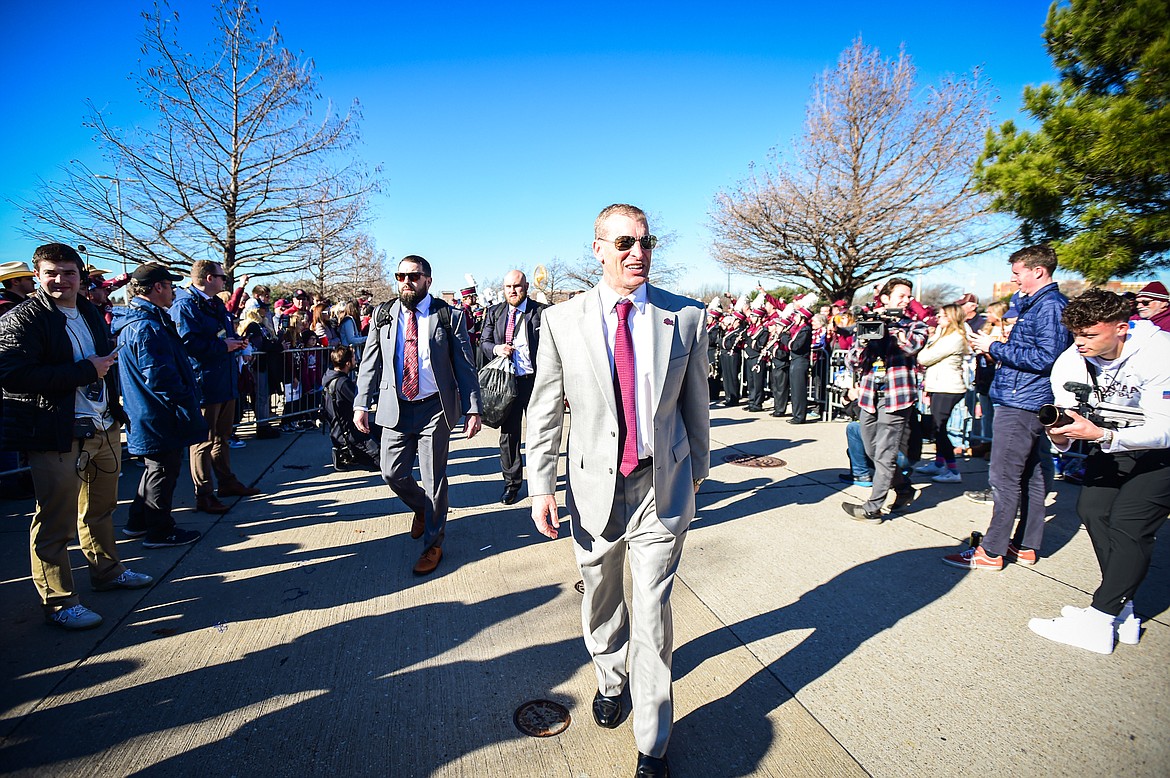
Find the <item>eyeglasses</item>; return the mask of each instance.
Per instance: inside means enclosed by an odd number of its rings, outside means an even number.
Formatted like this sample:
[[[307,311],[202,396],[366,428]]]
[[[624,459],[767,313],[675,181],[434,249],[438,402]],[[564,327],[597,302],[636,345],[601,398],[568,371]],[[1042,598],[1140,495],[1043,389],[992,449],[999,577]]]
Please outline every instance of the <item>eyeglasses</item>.
[[[652,250],[656,245],[658,240],[656,236],[651,235],[647,235],[639,238],[628,236],[620,236],[614,239],[598,238],[600,240],[613,243],[616,249],[620,251],[630,251],[633,247],[635,242],[639,243],[643,250]]]
[[[397,272],[394,275],[396,281],[401,282],[408,279],[412,284],[418,281],[425,275],[420,272],[409,272],[405,273]]]
[[[1153,300],[1148,298],[1135,299],[1135,303],[1140,306],[1148,306],[1152,304]]]

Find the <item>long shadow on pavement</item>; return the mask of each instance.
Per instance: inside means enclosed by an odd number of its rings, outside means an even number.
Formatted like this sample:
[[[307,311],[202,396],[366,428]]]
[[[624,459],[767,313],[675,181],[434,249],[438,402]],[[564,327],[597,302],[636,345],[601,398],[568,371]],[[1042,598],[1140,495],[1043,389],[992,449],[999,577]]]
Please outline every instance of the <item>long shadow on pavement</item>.
[[[938,557],[950,550],[940,546],[899,552],[853,567],[801,596],[798,601],[711,632],[675,649],[674,679],[683,679],[708,657],[792,630],[813,630],[799,645],[752,676],[731,693],[688,714],[676,724],[671,747],[681,761],[701,760],[718,767],[719,776],[752,775],[777,736],[768,714],[829,671],[864,642],[895,625],[899,621],[948,593],[962,578],[938,564]],[[726,738],[726,721],[735,721],[736,738]],[[778,696],[775,680],[784,687]]]

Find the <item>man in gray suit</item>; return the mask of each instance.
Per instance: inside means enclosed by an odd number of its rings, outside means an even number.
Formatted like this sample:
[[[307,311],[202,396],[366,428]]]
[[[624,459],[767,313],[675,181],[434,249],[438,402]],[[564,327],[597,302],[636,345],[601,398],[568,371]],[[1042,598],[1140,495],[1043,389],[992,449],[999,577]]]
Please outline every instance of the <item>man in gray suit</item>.
[[[451,431],[462,415],[466,415],[466,437],[471,438],[480,431],[478,379],[473,364],[464,311],[430,295],[431,266],[423,257],[411,255],[402,259],[395,274],[400,294],[396,302],[379,306],[370,319],[375,330],[367,340],[360,368],[354,407],[354,424],[362,433],[370,433],[368,411],[376,403],[375,422],[383,428],[381,440],[381,469],[384,480],[413,513],[411,538],[423,538],[423,552],[413,569],[416,576],[432,573],[441,561],[448,506],[448,482],[446,472]],[[417,451],[423,486],[414,481],[412,472]]]
[[[597,724],[611,729],[621,722],[621,695],[629,679],[634,733],[639,752],[636,776],[668,776],[665,754],[673,722],[671,682],[672,624],[669,598],[688,526],[695,513],[695,494],[709,470],[709,411],[707,343],[704,305],[647,284],[656,237],[650,234],[645,213],[632,205],[614,204],[603,210],[596,220],[593,250],[602,265],[602,284],[544,312],[535,383],[528,410],[528,463],[533,522],[542,534],[555,539],[559,525],[554,490],[567,401],[572,413],[568,439],[566,512],[574,518],[573,547],[584,583],[582,614],[585,643],[591,655],[599,686],[591,707]],[[634,591],[632,625],[623,593],[623,569],[628,549]]]

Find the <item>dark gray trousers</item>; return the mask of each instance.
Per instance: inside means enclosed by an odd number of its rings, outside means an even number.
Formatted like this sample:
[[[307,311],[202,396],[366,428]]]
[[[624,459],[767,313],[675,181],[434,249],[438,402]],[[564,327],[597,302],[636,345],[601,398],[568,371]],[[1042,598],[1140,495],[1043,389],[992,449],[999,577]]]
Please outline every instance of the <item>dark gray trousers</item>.
[[[446,474],[451,432],[444,415],[439,394],[415,403],[399,399],[399,419],[395,427],[383,429],[381,441],[381,469],[383,478],[390,488],[405,504],[410,511],[423,513],[425,522],[423,540],[424,552],[434,546],[442,547],[448,510],[448,479]],[[422,484],[415,481],[412,472],[417,453]]]
[[[1024,548],[1040,551],[1045,525],[1045,484],[1039,461],[1038,439],[1044,432],[1035,412],[1006,406],[997,406],[994,418],[994,451],[991,457],[989,480],[994,499],[992,519],[982,543],[985,550],[994,555],[1003,555],[1013,537],[1012,532],[1017,515],[1021,517],[1022,526],[1015,533],[1018,544]]]
[[[900,491],[907,488],[906,480],[897,466],[897,455],[909,436],[909,418],[913,408],[909,407],[896,411],[889,411],[884,405],[884,398],[879,398],[875,415],[861,409],[859,418],[862,438],[866,454],[872,460],[874,467],[873,485],[870,498],[863,504],[866,510],[872,512],[880,511],[891,488]]]
[[[177,448],[143,456],[145,468],[135,497],[129,508],[126,528],[134,532],[145,531],[147,540],[156,541],[164,539],[173,532],[175,524],[172,513],[174,495],[185,449]]]

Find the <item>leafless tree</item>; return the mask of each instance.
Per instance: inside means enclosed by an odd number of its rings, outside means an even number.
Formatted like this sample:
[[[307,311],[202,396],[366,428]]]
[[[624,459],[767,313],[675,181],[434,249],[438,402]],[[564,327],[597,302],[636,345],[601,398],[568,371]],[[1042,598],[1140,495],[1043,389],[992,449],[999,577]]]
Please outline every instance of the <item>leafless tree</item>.
[[[932,306],[937,308],[955,301],[963,294],[960,285],[945,282],[925,285],[921,290],[916,290],[916,298],[925,305]]]
[[[391,279],[386,252],[378,248],[373,238],[363,231],[346,237],[344,252],[338,255],[332,263],[322,286],[319,278],[297,284],[306,288],[310,285],[316,286],[321,295],[335,301],[353,300],[362,297],[378,301],[389,299],[397,294]]]
[[[111,117],[91,103],[86,125],[92,128],[116,179],[113,193],[89,168],[75,160],[64,167],[64,180],[45,184],[34,201],[24,204],[26,234],[38,237],[70,233],[103,253],[164,262],[183,269],[200,257],[221,261],[229,275],[240,267],[259,277],[306,269],[306,247],[321,243],[313,220],[326,212],[333,223],[346,223],[352,209],[364,207],[364,198],[378,188],[378,171],[369,172],[351,153],[358,140],[359,107],[356,100],[343,116],[319,96],[313,62],[285,49],[275,27],[263,34],[258,9],[247,0],[218,0],[215,11],[216,38],[202,57],[189,53],[178,41],[178,14],[162,4],[143,14],[142,56],[136,80],[143,102],[158,115],[155,127],[124,130],[113,124]]]
[[[911,58],[903,51],[891,61],[858,39],[842,54],[835,69],[824,73],[814,84],[803,135],[786,158],[776,152],[745,181],[717,194],[711,215],[715,258],[727,267],[746,275],[759,275],[798,285],[811,285],[827,299],[850,298],[868,282],[986,253],[1010,240],[1010,232],[993,227],[986,212],[987,200],[972,189],[972,171],[990,122],[991,93],[977,72],[965,77],[948,77],[936,86],[919,90]]]

